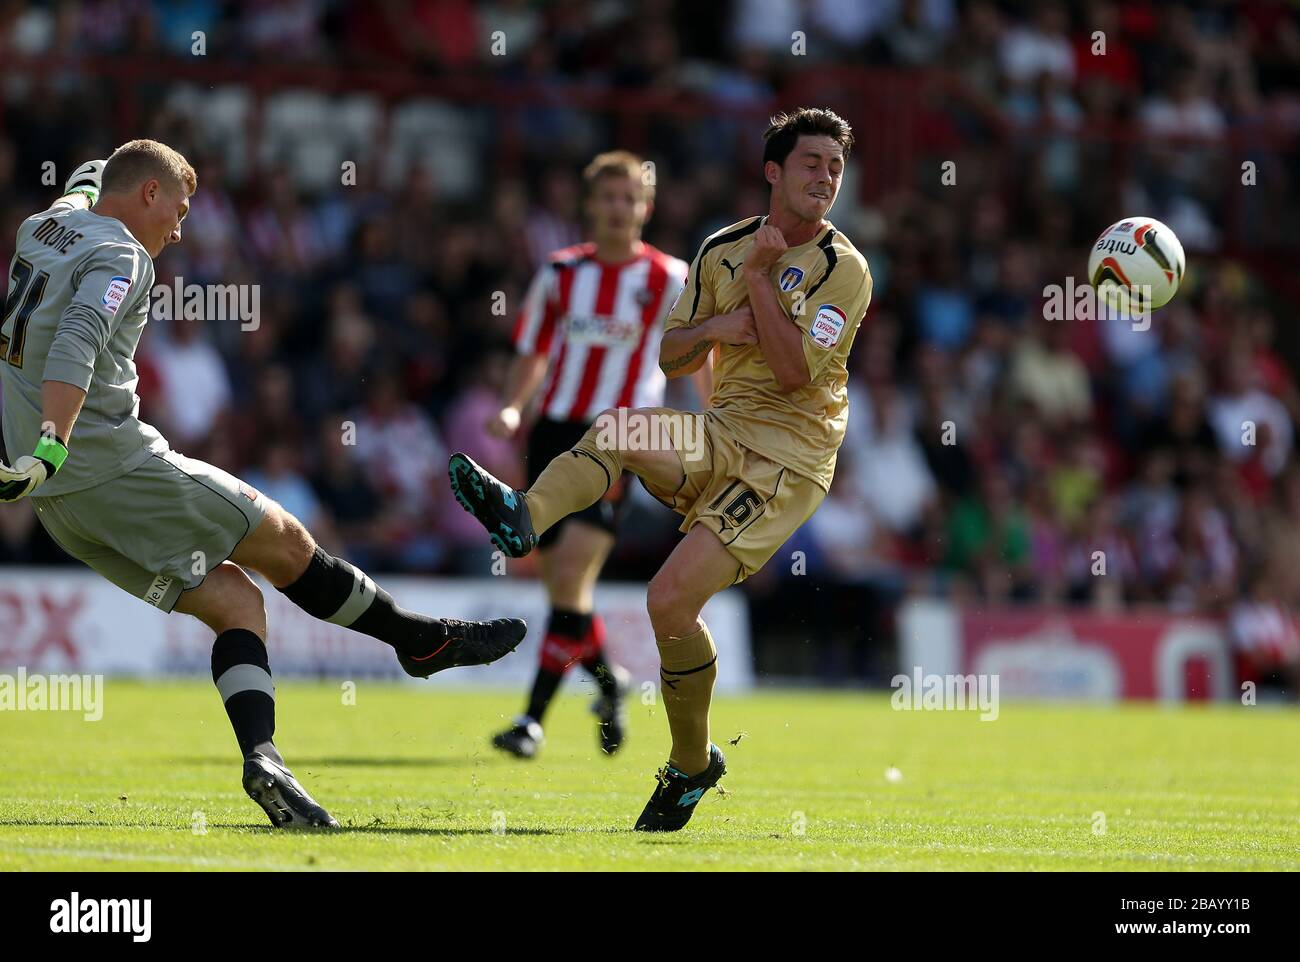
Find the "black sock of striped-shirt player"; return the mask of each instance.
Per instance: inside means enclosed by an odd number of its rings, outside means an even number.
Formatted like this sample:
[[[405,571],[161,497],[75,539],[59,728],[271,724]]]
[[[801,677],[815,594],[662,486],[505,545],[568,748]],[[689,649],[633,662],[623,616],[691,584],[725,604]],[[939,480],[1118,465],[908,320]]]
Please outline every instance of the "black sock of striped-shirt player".
[[[232,629],[219,634],[212,648],[212,674],[243,755],[258,751],[282,765],[283,760],[274,745],[275,715],[274,689],[265,644],[254,632],[244,629]]]
[[[594,678],[602,696],[611,699],[617,698],[619,693],[617,678],[604,653],[605,629],[603,620],[599,614],[593,613],[587,634],[589,642],[596,648],[595,653],[582,661],[581,666]]]
[[[362,571],[343,559],[335,558],[317,546],[307,569],[294,583],[280,590],[286,597],[312,616],[371,636],[393,647],[402,654],[416,657],[428,655],[445,642],[445,631],[437,620],[400,608],[391,596]]]
[[[569,666],[560,671],[553,671],[544,662],[539,667],[529,698],[525,715],[540,723],[557,691]],[[593,614],[552,607],[546,631],[546,639],[556,636],[574,645],[582,641],[590,630]]]
[[[602,695],[607,698],[615,698],[618,694],[618,686],[616,677],[602,650],[590,658],[582,662],[582,667],[589,672],[595,681]]]

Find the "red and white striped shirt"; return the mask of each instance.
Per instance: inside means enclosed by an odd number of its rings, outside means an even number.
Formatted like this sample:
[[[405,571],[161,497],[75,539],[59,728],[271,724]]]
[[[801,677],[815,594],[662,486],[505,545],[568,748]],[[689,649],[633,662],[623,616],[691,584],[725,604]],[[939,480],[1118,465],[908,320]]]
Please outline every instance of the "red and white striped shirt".
[[[657,362],[665,317],[685,282],[689,265],[644,243],[635,259],[613,265],[596,260],[594,243],[585,243],[554,252],[530,285],[512,337],[518,353],[546,355],[551,361],[542,391],[541,416],[556,420],[590,422],[603,410],[613,407],[638,407],[662,405],[666,380]]]

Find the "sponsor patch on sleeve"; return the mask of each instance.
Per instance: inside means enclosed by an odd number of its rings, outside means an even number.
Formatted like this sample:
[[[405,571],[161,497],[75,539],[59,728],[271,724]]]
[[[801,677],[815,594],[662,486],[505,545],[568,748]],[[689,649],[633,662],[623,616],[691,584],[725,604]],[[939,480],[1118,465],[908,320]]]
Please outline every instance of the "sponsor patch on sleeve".
[[[115,314],[124,302],[131,285],[131,279],[123,276],[116,276],[111,278],[102,298],[102,304],[110,313]]]
[[[829,304],[824,304],[819,306],[810,328],[810,334],[813,340],[822,348],[829,349],[837,345],[845,328],[847,320],[845,313],[836,306]]]

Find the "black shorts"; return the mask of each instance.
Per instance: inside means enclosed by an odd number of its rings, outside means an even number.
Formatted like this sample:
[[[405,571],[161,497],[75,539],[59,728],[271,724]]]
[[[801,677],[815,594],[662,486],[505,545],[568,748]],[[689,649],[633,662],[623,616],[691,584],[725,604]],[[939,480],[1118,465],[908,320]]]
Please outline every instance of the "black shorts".
[[[527,446],[527,462],[528,482],[530,487],[550,461],[569,450],[578,442],[591,426],[588,422],[556,420],[544,418],[537,420],[530,433]],[[567,516],[543,533],[538,542],[539,548],[545,549],[554,543],[566,520],[581,520],[613,535],[617,533],[617,523],[628,486],[620,479],[613,492],[591,506]]]

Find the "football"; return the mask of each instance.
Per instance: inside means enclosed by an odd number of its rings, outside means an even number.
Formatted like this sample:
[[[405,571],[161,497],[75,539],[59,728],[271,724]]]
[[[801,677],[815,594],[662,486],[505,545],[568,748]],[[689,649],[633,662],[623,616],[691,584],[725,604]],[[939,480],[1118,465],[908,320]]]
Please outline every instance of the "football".
[[[1160,221],[1147,217],[1127,217],[1104,230],[1092,249],[1088,265],[1088,277],[1100,301],[1119,311],[1146,311],[1164,306],[1178,290],[1185,270],[1185,257],[1182,245],[1172,230]]]

